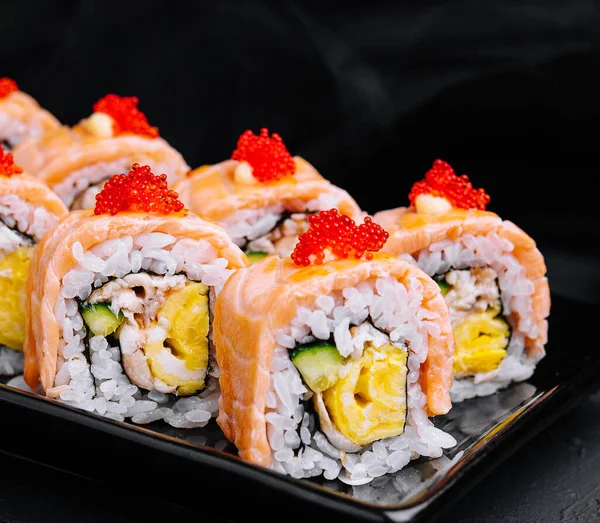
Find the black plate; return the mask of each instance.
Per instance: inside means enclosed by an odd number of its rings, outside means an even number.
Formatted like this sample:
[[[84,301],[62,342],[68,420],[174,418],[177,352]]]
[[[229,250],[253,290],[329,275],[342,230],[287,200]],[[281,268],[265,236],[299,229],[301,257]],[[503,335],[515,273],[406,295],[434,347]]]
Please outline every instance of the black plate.
[[[389,521],[414,522],[434,519],[500,462],[562,414],[596,384],[600,369],[600,351],[586,339],[590,324],[599,317],[600,307],[553,296],[549,343],[546,356],[539,365],[533,379],[512,386],[489,397],[469,400],[455,406],[448,415],[436,418],[435,424],[457,438],[458,445],[439,459],[414,461],[399,473],[374,480],[370,485],[350,487],[338,481],[297,480],[240,461],[214,422],[203,429],[174,429],[161,422],[143,426],[113,421],[63,405],[58,402],[0,384],[0,402],[2,425],[0,451],[115,485],[110,492],[117,492],[133,483],[158,487],[152,490],[163,499],[229,519],[245,520],[250,510],[257,507],[263,520],[282,520],[282,510],[297,517],[343,517],[345,521]],[[229,494],[231,503],[218,502],[224,491]]]

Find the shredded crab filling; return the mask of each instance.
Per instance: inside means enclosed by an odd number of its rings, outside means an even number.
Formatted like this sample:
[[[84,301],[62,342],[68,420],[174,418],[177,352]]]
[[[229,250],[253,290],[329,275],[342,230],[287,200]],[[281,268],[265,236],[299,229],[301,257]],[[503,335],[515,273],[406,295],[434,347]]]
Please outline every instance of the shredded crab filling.
[[[211,305],[214,301],[214,290],[209,294],[208,286],[189,281],[184,275],[158,276],[140,272],[112,280],[93,292],[82,306],[84,321],[91,316],[90,323],[97,319],[102,327],[107,319],[116,330],[111,334],[120,347],[122,363],[125,373],[133,384],[144,389],[180,395],[189,395],[201,391],[205,386],[205,380],[209,367],[209,346],[212,342],[209,331]]]
[[[415,278],[406,287],[390,276],[383,275],[350,288],[318,297],[312,307],[300,307],[290,327],[279,333],[270,374],[271,386],[266,398],[267,435],[273,454],[273,469],[300,479],[321,475],[328,479],[338,478],[351,485],[363,484],[385,474],[398,471],[417,456],[439,457],[444,449],[457,443],[451,436],[436,428],[425,413],[426,398],[419,384],[420,368],[427,358],[427,337],[440,335],[435,314],[421,308],[421,284]]]
[[[277,254],[282,257],[289,256],[293,251],[299,235],[308,229],[307,213],[284,213],[280,215],[274,215],[272,219],[277,219],[275,225],[264,234],[254,238],[252,236],[244,238],[245,244],[240,247],[248,253],[256,253]]]
[[[455,376],[452,393],[454,401],[492,393],[514,381],[523,381],[531,376],[537,362],[525,352],[525,341],[527,337],[534,339],[538,333],[538,327],[532,315],[532,304],[535,284],[526,277],[525,270],[512,253],[514,246],[510,241],[493,233],[481,236],[465,235],[457,241],[444,240],[414,254],[411,259],[423,270],[437,280],[449,306],[457,347],[454,364]]]
[[[491,267],[476,267],[468,269],[458,270],[452,269],[438,279],[449,286],[445,294],[445,299],[450,311],[452,326],[456,327],[470,315],[493,309],[499,310],[501,306],[500,295],[497,280],[497,273]]]
[[[121,421],[128,418],[137,424],[162,420],[178,428],[203,427],[218,411],[218,370],[210,333],[210,306],[232,271],[224,258],[219,258],[213,246],[206,240],[179,239],[165,233],[148,233],[106,241],[85,253],[80,243],[74,243],[73,254],[79,263],[62,278],[61,294],[55,306],[55,314],[61,328],[61,342],[54,386],[46,392],[71,405]]]
[[[223,221],[223,225],[227,228],[228,233],[235,243],[247,253],[272,254],[277,254],[281,257],[288,257],[293,251],[299,235],[307,230],[309,225],[307,218],[309,214],[338,206],[340,196],[335,190],[328,193],[324,193],[300,206],[294,201],[295,210],[280,204],[272,205],[259,209],[243,209],[234,213]]]

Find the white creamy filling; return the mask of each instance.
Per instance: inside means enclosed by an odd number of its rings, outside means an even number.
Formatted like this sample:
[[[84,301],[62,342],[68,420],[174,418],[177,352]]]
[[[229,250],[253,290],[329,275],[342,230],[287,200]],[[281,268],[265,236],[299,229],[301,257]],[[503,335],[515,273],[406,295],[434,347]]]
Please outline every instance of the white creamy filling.
[[[171,291],[183,288],[188,280],[184,275],[161,276],[153,275],[143,272],[128,275],[108,282],[98,289],[92,292],[86,302],[93,304],[103,302],[111,302],[111,309],[116,315],[120,310],[127,311],[141,315],[144,325],[149,325],[150,321],[155,318],[158,310],[164,302],[166,294]],[[136,287],[144,290],[138,295],[135,291]]]

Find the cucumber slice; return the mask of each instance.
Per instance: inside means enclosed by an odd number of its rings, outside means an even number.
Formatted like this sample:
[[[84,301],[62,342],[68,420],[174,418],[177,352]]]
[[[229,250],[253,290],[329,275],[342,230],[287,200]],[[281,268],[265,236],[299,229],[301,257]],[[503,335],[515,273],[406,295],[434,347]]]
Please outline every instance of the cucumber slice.
[[[95,304],[88,304],[81,309],[81,313],[86,324],[89,329],[94,335],[105,336],[113,333],[117,330],[124,320],[124,315],[120,310],[118,316],[115,315],[110,308],[110,303],[97,303]]]
[[[444,297],[450,289],[450,285],[445,281],[444,276],[442,276],[434,279],[440,288],[441,292],[441,293]]]
[[[343,365],[343,359],[333,343],[321,341],[317,341],[308,344],[302,345],[293,350],[290,357],[292,361],[302,376],[307,386],[314,392],[321,392],[335,385],[339,378],[339,371]]]
[[[258,261],[262,259],[268,255],[268,252],[256,251],[254,252],[246,252],[246,254],[251,265]]]

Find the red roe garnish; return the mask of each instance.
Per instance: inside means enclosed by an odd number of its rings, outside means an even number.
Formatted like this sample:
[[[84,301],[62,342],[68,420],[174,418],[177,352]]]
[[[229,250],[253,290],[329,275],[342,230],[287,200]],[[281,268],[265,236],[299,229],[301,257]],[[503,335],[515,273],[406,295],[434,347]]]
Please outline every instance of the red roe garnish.
[[[115,94],[109,94],[96,102],[93,107],[94,112],[104,113],[112,117],[114,121],[113,128],[115,135],[128,132],[154,138],[159,136],[158,128],[149,125],[144,113],[137,108],[139,101],[138,97],[121,97]]]
[[[10,94],[19,90],[16,82],[10,78],[4,77],[0,79],[0,99],[7,97]]]
[[[115,175],[108,180],[101,191],[96,197],[96,205],[94,211],[95,215],[104,214],[114,215],[122,211],[135,211],[162,214],[166,215],[175,212],[181,211],[184,207],[183,203],[178,200],[178,193],[168,189],[166,174],[158,176],[152,173],[149,166],[144,166],[134,163],[131,170],[127,175],[123,174]]]
[[[22,168],[14,164],[13,154],[5,152],[4,148],[0,145],[0,175],[10,177],[14,175],[19,174],[23,172]]]
[[[344,259],[349,257],[360,258],[364,255],[368,259],[372,259],[372,253],[380,250],[384,245],[389,235],[381,226],[372,221],[371,217],[364,217],[364,223],[358,225],[349,216],[341,215],[337,209],[331,209],[308,216],[309,229],[299,236],[299,240],[291,256],[292,260],[299,266],[308,266],[312,263],[319,265],[323,263],[326,251],[328,248],[335,257]]]
[[[443,197],[447,199],[455,207],[466,209],[474,209],[485,210],[490,200],[490,196],[482,189],[475,189],[469,179],[467,175],[457,176],[451,166],[443,160],[438,159],[433,164],[433,166],[426,174],[424,179],[414,184],[409,195],[409,199],[413,208],[415,205],[415,200],[418,195],[423,194],[430,194],[434,196]]]
[[[259,135],[256,135],[250,130],[245,131],[238,140],[237,144],[237,148],[232,155],[232,160],[244,161],[251,165],[253,176],[261,182],[267,182],[276,181],[287,175],[291,175],[295,173],[295,163],[293,158],[288,151],[279,134],[274,133],[270,136],[267,128],[262,128]]]

